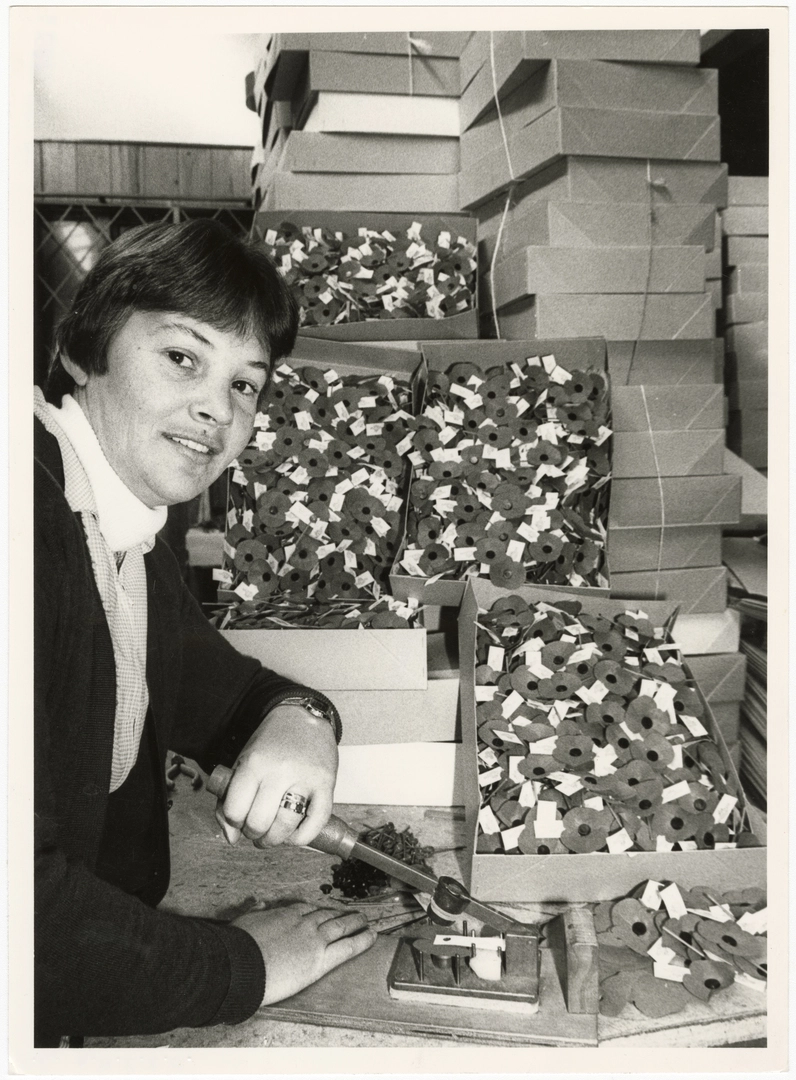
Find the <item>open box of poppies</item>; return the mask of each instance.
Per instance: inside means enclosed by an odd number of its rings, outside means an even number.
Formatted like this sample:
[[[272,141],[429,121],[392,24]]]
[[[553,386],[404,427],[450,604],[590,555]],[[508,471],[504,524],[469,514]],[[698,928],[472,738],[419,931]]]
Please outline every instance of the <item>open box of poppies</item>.
[[[529,603],[520,596],[508,595],[477,616],[475,667],[475,706],[479,797],[476,853],[529,855],[685,851],[760,846],[751,830],[737,777],[727,756],[713,739],[713,720],[666,627],[654,626],[642,611],[625,611],[608,617],[585,610],[579,599]]]
[[[416,221],[402,230],[358,228],[350,231],[283,222],[264,231],[264,243],[299,305],[301,327],[327,326],[378,319],[445,319],[475,308],[476,250],[473,242],[448,230],[431,229]]]
[[[608,1016],[620,1016],[630,1002],[646,1016],[659,1017],[679,1012],[695,999],[705,1003],[735,984],[764,994],[767,983],[767,903],[764,889],[750,887],[721,891],[703,885],[680,889],[677,884],[651,880],[637,886],[628,897],[595,905],[594,921],[597,937],[601,1014]]]
[[[610,472],[609,392],[606,374],[565,370],[550,354],[484,370],[471,363],[455,363],[444,372],[430,371],[418,429],[400,448],[408,451],[413,467],[406,540],[397,565],[411,576],[436,580],[485,576],[498,586],[511,589],[527,584],[608,588],[605,552]]]
[[[412,421],[410,385],[388,375],[340,376],[333,370],[307,366],[297,370],[284,362],[274,371],[266,402],[257,416],[252,442],[232,466],[221,596],[233,604],[217,615],[220,626],[236,628],[283,625],[405,627],[414,623],[416,604],[402,604],[382,594],[398,544],[409,466],[397,445],[403,441]]]

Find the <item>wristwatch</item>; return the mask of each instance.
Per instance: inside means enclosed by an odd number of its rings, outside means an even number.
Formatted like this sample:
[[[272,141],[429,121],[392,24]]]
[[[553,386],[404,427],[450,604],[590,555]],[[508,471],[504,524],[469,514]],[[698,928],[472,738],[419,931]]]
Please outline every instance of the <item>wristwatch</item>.
[[[311,696],[299,693],[290,694],[284,696],[273,704],[272,708],[285,705],[299,706],[315,718],[329,722],[335,734],[335,738],[339,741],[341,730],[341,725],[338,713],[333,703],[326,698],[321,699],[320,695]]]

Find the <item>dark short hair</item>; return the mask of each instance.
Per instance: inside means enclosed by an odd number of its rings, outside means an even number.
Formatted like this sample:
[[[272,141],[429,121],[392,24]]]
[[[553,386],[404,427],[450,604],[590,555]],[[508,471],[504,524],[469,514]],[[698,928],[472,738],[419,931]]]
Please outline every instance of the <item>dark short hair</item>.
[[[260,245],[234,236],[224,225],[212,219],[196,219],[178,224],[157,223],[129,230],[103,251],[79,288],[71,309],[58,326],[45,391],[47,399],[56,404],[74,388],[74,381],[60,361],[63,354],[88,373],[101,374],[107,372],[107,353],[112,339],[134,312],[172,312],[192,317],[222,331],[254,336],[267,349],[272,364],[293,351],[298,327],[298,307],[275,265]]]

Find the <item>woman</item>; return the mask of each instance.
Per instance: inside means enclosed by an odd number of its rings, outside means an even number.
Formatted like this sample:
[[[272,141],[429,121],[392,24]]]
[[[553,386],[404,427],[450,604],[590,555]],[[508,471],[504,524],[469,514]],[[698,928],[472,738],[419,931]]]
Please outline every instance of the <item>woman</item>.
[[[35,1045],[58,1046],[67,1037],[161,1032],[180,1026],[240,1022],[261,1006],[289,996],[374,942],[364,918],[296,904],[243,916],[228,925],[156,911],[168,886],[169,864],[164,762],[167,749],[195,758],[208,772],[218,763],[237,766],[218,819],[232,843],[242,834],[258,844],[309,843],[331,814],[340,726],[335,709],[325,696],[286,680],[236,652],[208,623],[182,583],[175,561],[156,535],[170,505],[192,499],[218,477],[248,442],[272,365],[293,348],[297,325],[296,307],[269,258],[210,220],[135,229],[104,250],[59,329],[45,397],[35,391],[35,802],[36,806]]]

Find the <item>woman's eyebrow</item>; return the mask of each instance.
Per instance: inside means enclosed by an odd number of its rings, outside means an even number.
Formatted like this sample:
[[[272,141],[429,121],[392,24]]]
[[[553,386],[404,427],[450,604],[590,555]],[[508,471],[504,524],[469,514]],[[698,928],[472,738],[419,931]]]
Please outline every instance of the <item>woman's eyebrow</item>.
[[[192,336],[197,340],[210,348],[214,348],[213,344],[197,330],[188,324],[174,320],[161,323],[158,328],[160,330],[175,330],[184,332]]]

